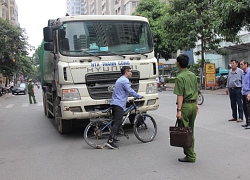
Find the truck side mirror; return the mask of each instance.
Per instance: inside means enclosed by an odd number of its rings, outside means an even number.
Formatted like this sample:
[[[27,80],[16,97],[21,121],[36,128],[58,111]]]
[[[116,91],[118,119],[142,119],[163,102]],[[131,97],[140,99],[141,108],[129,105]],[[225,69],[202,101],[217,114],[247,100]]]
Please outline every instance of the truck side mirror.
[[[51,26],[47,26],[49,27],[44,27],[43,29],[44,41],[47,42],[53,42],[53,30]]]
[[[52,42],[47,42],[49,43],[45,43],[44,46],[44,50],[47,51],[54,51],[54,43]]]

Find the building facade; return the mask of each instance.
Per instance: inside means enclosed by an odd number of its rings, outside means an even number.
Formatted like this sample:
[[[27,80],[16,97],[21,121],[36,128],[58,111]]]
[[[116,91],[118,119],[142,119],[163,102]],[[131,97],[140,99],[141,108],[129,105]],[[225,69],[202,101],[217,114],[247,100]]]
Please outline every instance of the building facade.
[[[67,0],[67,13],[72,16],[79,15],[81,15],[81,0]]]
[[[131,15],[135,10],[140,0],[67,0],[67,13],[72,16],[77,15]]]
[[[205,59],[210,60],[210,62],[215,64],[216,68],[219,67],[226,68],[224,69],[229,69],[230,62],[232,59],[239,60],[237,61],[245,60],[249,62],[250,64],[250,32],[245,30],[243,30],[239,32],[238,35],[240,38],[241,43],[240,44],[236,44],[229,42],[221,42],[220,45],[220,49],[228,54],[223,56],[216,53],[217,52],[210,51],[205,53]],[[201,49],[201,43],[200,41],[196,43],[196,49],[194,49],[194,52]],[[197,60],[202,58],[201,57],[201,56],[195,56],[195,62],[199,61]]]
[[[0,0],[0,18],[4,20],[8,20],[11,24],[18,26],[19,26],[18,17],[18,7],[15,1],[16,0]]]

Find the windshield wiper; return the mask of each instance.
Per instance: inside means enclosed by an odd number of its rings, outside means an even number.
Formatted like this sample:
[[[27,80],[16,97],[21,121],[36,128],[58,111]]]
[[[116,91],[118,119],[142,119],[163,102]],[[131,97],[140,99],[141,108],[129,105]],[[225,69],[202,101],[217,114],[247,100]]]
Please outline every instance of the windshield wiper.
[[[89,55],[96,57],[100,59],[102,59],[102,57],[101,57],[89,52],[81,50],[73,50],[75,51],[71,50],[68,52],[83,52]]]
[[[134,53],[142,55],[146,57],[147,59],[148,57],[149,56],[145,54],[147,53],[140,53],[136,51],[133,51]]]
[[[89,52],[85,51],[81,51],[89,55],[95,56],[96,57],[100,59],[102,59],[102,57],[100,56],[98,56]]]
[[[148,55],[145,54],[147,53],[140,53],[136,51],[130,50],[124,50],[122,51],[116,51],[119,52],[133,52],[133,53],[145,56],[147,59]]]
[[[126,56],[119,54],[109,51],[102,51],[102,53],[105,53],[114,55],[123,57],[125,60]]]

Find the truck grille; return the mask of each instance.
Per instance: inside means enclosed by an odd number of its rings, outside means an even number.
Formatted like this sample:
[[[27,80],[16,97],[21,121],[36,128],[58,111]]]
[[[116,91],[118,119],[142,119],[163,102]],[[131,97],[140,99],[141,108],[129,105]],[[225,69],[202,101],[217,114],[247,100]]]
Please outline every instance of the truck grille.
[[[94,73],[86,74],[85,78],[89,94],[92,99],[111,99],[112,95],[112,88],[114,85],[116,81],[121,75],[121,73],[119,72],[110,72],[106,73]],[[133,77],[129,78],[131,85],[132,89],[133,89],[137,92],[138,92],[139,86],[139,82],[140,76],[139,71],[132,71],[132,76]]]

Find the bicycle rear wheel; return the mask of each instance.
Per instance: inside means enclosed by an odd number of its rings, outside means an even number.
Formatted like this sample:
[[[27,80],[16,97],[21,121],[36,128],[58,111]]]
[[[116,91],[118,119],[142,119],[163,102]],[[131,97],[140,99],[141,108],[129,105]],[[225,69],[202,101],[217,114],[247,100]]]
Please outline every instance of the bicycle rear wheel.
[[[204,101],[204,96],[200,93],[198,93],[198,105],[202,105]]]
[[[107,121],[103,120],[93,120],[95,121],[91,121],[86,127],[84,131],[84,139],[86,143],[90,146],[94,148],[100,149],[103,148],[103,147],[107,141],[111,131],[111,128]]]
[[[134,133],[138,140],[145,143],[148,142],[152,141],[155,137],[157,133],[157,126],[155,121],[153,117],[147,114],[137,114],[135,118],[134,126],[133,127]]]

